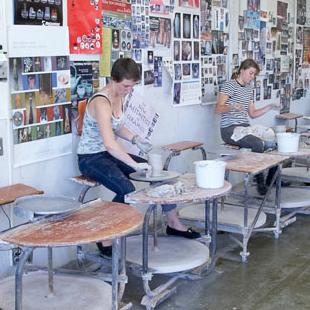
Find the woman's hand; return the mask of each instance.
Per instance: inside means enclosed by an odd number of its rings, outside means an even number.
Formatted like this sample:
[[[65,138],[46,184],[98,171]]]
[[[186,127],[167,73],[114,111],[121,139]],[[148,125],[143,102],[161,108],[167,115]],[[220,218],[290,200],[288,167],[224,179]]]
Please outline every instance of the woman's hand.
[[[235,111],[240,112],[244,110],[244,106],[241,104],[232,104],[230,109],[231,111]]]
[[[273,103],[272,105],[271,103],[271,108],[274,110],[280,110],[281,108],[281,104],[279,103]]]
[[[150,152],[152,149],[152,144],[150,143],[146,140],[137,135],[136,135],[131,139],[132,144],[136,145],[142,152],[146,154]]]
[[[151,167],[148,163],[137,163],[135,167],[132,167],[138,172],[143,172],[147,173],[151,172],[152,168]]]

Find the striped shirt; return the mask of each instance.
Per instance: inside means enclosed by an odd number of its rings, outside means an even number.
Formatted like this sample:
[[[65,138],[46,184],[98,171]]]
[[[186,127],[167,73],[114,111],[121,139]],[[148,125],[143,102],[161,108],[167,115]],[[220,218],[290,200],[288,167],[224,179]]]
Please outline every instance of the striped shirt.
[[[104,144],[104,140],[101,135],[97,121],[94,117],[91,116],[88,110],[88,104],[86,107],[83,123],[83,129],[81,137],[78,145],[77,154],[89,154],[98,153],[106,150]],[[117,131],[123,126],[124,122],[124,113],[120,118],[116,118],[112,114],[111,121],[113,132]],[[98,93],[91,97],[88,102],[89,102],[94,98],[100,96],[106,98],[110,102],[105,93]]]
[[[249,118],[248,111],[249,103],[253,101],[253,90],[252,86],[248,85],[243,86],[233,79],[225,83],[224,84],[219,92],[229,97],[225,104],[229,105],[240,104],[245,108],[241,111],[231,110],[227,112],[221,113],[221,120],[220,124],[221,128],[223,128],[235,125],[245,124],[249,124]]]

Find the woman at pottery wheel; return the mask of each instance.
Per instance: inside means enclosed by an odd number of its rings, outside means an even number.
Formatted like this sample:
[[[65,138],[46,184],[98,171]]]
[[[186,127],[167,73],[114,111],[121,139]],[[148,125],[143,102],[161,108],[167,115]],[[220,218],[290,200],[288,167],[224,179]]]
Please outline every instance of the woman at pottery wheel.
[[[111,72],[111,81],[103,88],[89,99],[87,105],[83,122],[83,128],[77,151],[79,168],[82,174],[98,182],[116,194],[113,201],[123,203],[125,195],[135,190],[133,183],[129,179],[129,174],[138,171],[148,170],[151,168],[144,159],[134,155],[128,154],[115,138],[116,136],[131,142],[137,146],[143,153],[147,153],[152,149],[152,145],[146,140],[130,132],[124,125],[124,109],[123,104],[125,98],[140,79],[141,75],[139,67],[132,59],[126,58],[120,58],[113,65]],[[179,236],[192,239],[200,237],[200,234],[191,229],[187,229],[180,221],[177,215],[176,205],[163,205],[162,208],[167,216],[167,234]],[[107,243],[103,244],[99,242],[98,246],[103,255],[107,256],[111,256],[111,244]]]
[[[237,71],[233,73],[231,80],[226,82],[220,90],[216,107],[216,112],[221,114],[221,136],[224,142],[229,144],[236,145],[242,148],[249,148],[254,152],[262,153],[269,148],[273,149],[277,146],[274,141],[267,141],[252,134],[248,134],[236,140],[234,136],[240,127],[250,127],[249,118],[256,118],[261,116],[273,109],[279,109],[279,106],[274,104],[268,104],[261,108],[256,108],[254,103],[252,82],[259,73],[260,71],[259,65],[252,59],[245,59],[240,65]],[[256,176],[258,192],[263,196],[267,191],[267,185],[270,184],[276,168],[271,168],[267,177],[266,184],[262,173]]]

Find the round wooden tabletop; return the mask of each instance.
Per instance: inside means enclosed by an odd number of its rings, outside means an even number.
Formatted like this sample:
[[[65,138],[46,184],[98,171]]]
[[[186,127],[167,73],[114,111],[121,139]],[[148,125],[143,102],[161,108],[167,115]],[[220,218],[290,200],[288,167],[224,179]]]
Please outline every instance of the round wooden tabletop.
[[[4,233],[0,234],[0,239],[6,242],[22,246],[43,247],[52,246],[50,247],[77,245],[111,239],[118,237],[124,236],[136,230],[143,223],[143,215],[133,207],[125,204],[97,200],[86,204],[83,208],[75,211],[40,219],[38,221],[16,227]]]

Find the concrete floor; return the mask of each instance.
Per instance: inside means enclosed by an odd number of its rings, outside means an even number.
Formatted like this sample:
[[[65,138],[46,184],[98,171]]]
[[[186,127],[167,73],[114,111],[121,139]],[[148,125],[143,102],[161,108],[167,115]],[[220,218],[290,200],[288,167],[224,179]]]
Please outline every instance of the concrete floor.
[[[284,310],[292,309],[297,310],[305,310],[310,309],[310,242],[309,233],[310,217],[300,215],[295,223],[285,228],[279,240],[275,240],[272,233],[260,233],[251,237],[249,244],[249,250],[251,254],[247,264],[225,259],[219,259],[214,272],[205,278],[193,281],[187,280],[177,280],[178,289],[176,293],[157,307],[158,310],[180,309],[193,310],[273,310],[279,309]],[[146,309],[139,304],[143,293],[141,280],[129,274],[129,279],[123,301],[131,301],[134,305],[133,309]],[[227,233],[218,235],[219,243],[219,251],[226,244],[231,243]],[[164,276],[155,276],[152,282],[156,285],[164,280]],[[237,246],[232,253],[237,255],[241,251]]]

